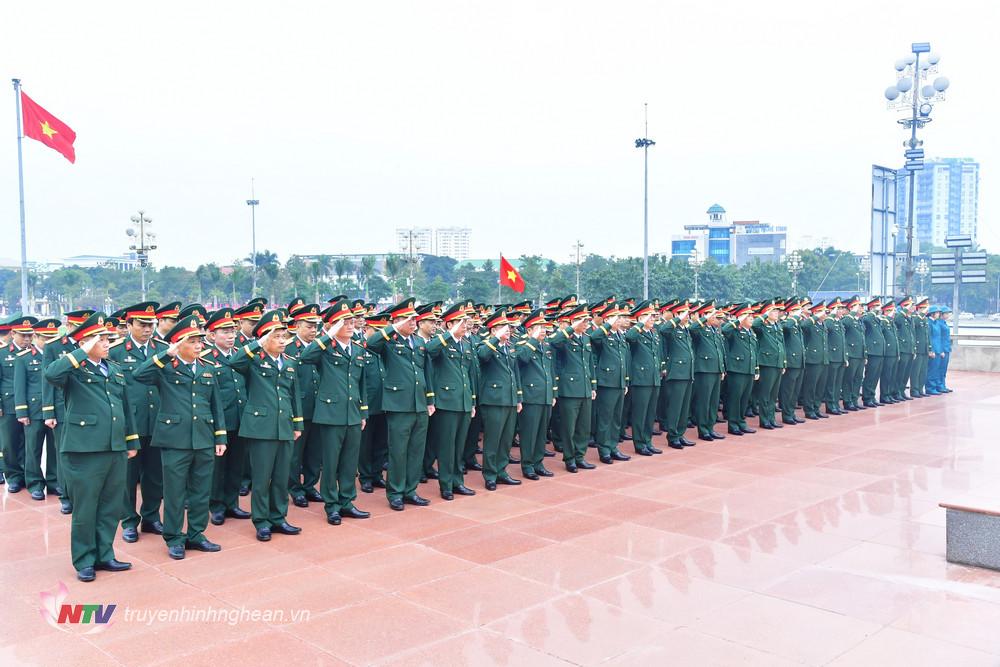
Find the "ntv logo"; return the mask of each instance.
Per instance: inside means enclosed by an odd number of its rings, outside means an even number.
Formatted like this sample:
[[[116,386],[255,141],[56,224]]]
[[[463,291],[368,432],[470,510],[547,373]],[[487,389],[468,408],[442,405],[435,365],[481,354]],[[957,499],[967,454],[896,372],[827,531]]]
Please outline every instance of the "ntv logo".
[[[43,590],[40,594],[41,605],[39,612],[42,617],[50,626],[64,632],[70,632],[77,633],[70,627],[76,625],[91,626],[86,630],[77,634],[86,635],[102,632],[112,625],[111,619],[117,605],[113,604],[104,605],[100,604],[64,604],[69,592],[66,586],[61,580],[55,594]]]

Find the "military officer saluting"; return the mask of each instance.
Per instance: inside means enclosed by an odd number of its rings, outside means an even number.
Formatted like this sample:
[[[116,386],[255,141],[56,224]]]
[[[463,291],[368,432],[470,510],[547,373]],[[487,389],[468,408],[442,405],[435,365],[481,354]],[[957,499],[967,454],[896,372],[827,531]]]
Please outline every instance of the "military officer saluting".
[[[867,408],[859,402],[866,361],[866,353],[864,325],[860,322],[861,304],[859,296],[854,296],[844,304],[846,311],[840,321],[843,328],[844,344],[847,359],[842,382],[840,395],[844,411],[856,411]]]
[[[801,327],[801,314],[803,303],[799,298],[794,296],[786,300],[785,307],[786,317],[781,324],[784,337],[784,344],[786,363],[785,372],[781,378],[779,390],[780,405],[783,424],[792,425],[804,423],[795,413],[798,400],[801,390],[804,368],[804,342]]]
[[[846,308],[839,297],[828,302],[827,306],[830,312],[824,323],[827,334],[827,347],[829,363],[825,389],[823,395],[826,405],[826,413],[834,415],[847,414],[840,407],[840,396],[844,373],[849,364],[847,357],[843,319]]]
[[[55,319],[46,319],[37,322],[33,327],[34,337],[28,348],[20,353],[15,361],[15,384],[14,389],[16,414],[24,429],[25,453],[24,466],[26,487],[34,500],[44,500],[45,493],[63,495],[57,480],[57,455],[53,430],[43,421],[43,386],[48,384],[44,379],[44,346],[58,336],[59,321]],[[43,451],[46,463],[44,477],[41,468]]]
[[[523,324],[527,333],[515,346],[522,391],[522,409],[517,418],[517,428],[519,436],[522,473],[525,478],[533,480],[554,475],[544,465],[546,435],[552,409],[556,402],[557,387],[555,383],[552,351],[547,340],[549,325],[543,308],[530,312]]]
[[[722,321],[720,311],[715,308],[714,303],[710,301],[699,308],[689,328],[692,340],[694,360],[694,382],[692,394],[692,414],[698,429],[699,439],[706,441],[726,438],[714,430],[718,413],[721,385],[721,381],[725,374],[726,340],[721,331]]]
[[[884,342],[882,370],[879,379],[879,401],[883,404],[893,404],[901,401],[895,397],[896,372],[900,356],[900,348],[895,326],[893,320],[895,313],[895,302],[890,299],[882,305],[882,315],[878,319]]]
[[[685,299],[670,307],[674,317],[661,324],[658,329],[663,339],[663,343],[667,373],[661,389],[667,392],[666,399],[661,398],[661,405],[665,405],[661,421],[661,428],[666,428],[669,447],[677,449],[696,444],[684,437],[689,417],[691,396],[694,377],[694,358],[688,326],[690,303]]]
[[[863,407],[878,407],[883,404],[877,401],[876,391],[882,372],[886,346],[881,323],[881,301],[878,297],[874,297],[866,304],[867,312],[861,316],[861,323],[864,328],[865,347],[867,358],[864,374],[862,391]]]
[[[660,337],[655,328],[655,309],[651,302],[643,301],[634,308],[630,315],[635,324],[626,331],[625,337],[630,346],[630,417],[633,443],[636,453],[646,457],[663,452],[652,445],[652,433],[664,365]]]
[[[521,481],[510,476],[506,469],[510,458],[510,449],[515,431],[517,415],[523,409],[520,371],[514,348],[510,340],[513,326],[502,308],[486,318],[484,325],[489,331],[489,336],[480,343],[476,351],[480,366],[480,382],[477,392],[477,406],[483,415],[483,474],[486,490],[494,491],[498,483],[508,485],[520,485]]]
[[[135,456],[139,442],[127,393],[125,375],[116,363],[108,360],[108,334],[103,313],[94,313],[70,334],[80,347],[55,360],[44,369],[45,379],[64,391],[66,424],[60,442],[62,476],[74,503],[71,532],[71,551],[73,563],[80,581],[94,581],[96,570],[119,571],[131,568],[131,564],[117,561],[113,549],[113,541],[120,516],[125,487],[127,457]]]
[[[592,469],[596,467],[585,459],[590,428],[592,403],[596,396],[596,366],[590,338],[585,333],[588,323],[589,313],[585,305],[579,305],[565,313],[563,320],[569,323],[551,335],[548,340],[555,353],[559,392],[559,420],[564,461],[567,471],[575,473],[580,469]]]
[[[801,322],[804,346],[804,367],[801,399],[806,419],[815,420],[829,417],[820,412],[821,403],[823,396],[822,391],[825,386],[825,378],[829,362],[827,347],[827,331],[824,323],[826,318],[826,308],[824,303],[821,301],[812,305],[807,316]]]
[[[784,427],[776,421],[775,407],[778,399],[780,383],[786,367],[786,356],[784,344],[784,337],[781,321],[783,302],[778,299],[772,299],[761,304],[759,316],[755,317],[752,323],[752,329],[757,339],[760,376],[753,389],[753,400],[759,415],[761,428],[769,430]]]
[[[757,339],[752,330],[753,316],[753,307],[749,304],[744,304],[736,307],[733,311],[734,322],[728,322],[721,328],[727,344],[727,352],[725,362],[727,377],[725,409],[728,421],[728,432],[732,435],[739,436],[757,432],[749,427],[746,422],[746,412],[752,393],[753,382],[759,379],[760,369],[758,363],[758,346]]]
[[[365,318],[359,342],[365,351],[364,358],[366,369],[366,402],[369,407],[366,426],[362,431],[361,448],[359,457],[358,474],[361,491],[365,493],[373,493],[375,487],[386,488],[386,484],[382,474],[383,467],[387,461],[388,449],[386,416],[382,408],[383,383],[384,373],[381,357],[368,351],[366,339],[389,324],[389,314],[373,312]]]
[[[927,396],[926,389],[926,382],[930,347],[929,340],[929,321],[927,317],[927,311],[929,307],[929,301],[926,297],[914,304],[915,313],[912,320],[914,332],[914,351],[915,357],[912,365],[909,383],[911,397],[921,398]]]
[[[916,346],[912,313],[913,307],[913,297],[906,296],[899,302],[897,311],[893,319],[893,323],[896,329],[899,348],[899,358],[896,375],[893,384],[894,391],[893,396],[897,401],[912,400],[906,393],[906,386],[910,379],[911,372],[915,357]],[[911,394],[915,391],[911,388]]]
[[[167,336],[169,347],[146,360],[133,373],[134,381],[159,387],[160,407],[153,430],[151,445],[160,449],[163,475],[163,535],[170,559],[184,559],[186,548],[206,552],[218,552],[221,547],[207,539],[203,533],[207,526],[215,457],[225,454],[227,432],[221,394],[215,376],[216,363],[202,358],[204,334],[198,317],[180,318]]]
[[[625,395],[628,391],[629,381],[630,346],[623,333],[629,326],[623,310],[613,303],[597,310],[602,322],[591,331],[590,338],[595,357],[597,384],[595,407],[596,417],[596,430],[595,437],[601,462],[610,465],[616,460],[625,461],[631,458],[618,450],[618,440],[622,425]]]
[[[293,443],[289,489],[293,504],[298,507],[308,507],[309,501],[320,502],[324,500],[315,486],[319,479],[322,455],[322,447],[311,432],[311,428],[319,382],[319,372],[315,364],[299,364],[297,368],[303,415],[302,436]],[[322,322],[318,304],[305,304],[303,297],[296,297],[289,303],[288,310],[291,320],[289,332],[291,339],[284,353],[296,359],[317,338],[319,326]]]

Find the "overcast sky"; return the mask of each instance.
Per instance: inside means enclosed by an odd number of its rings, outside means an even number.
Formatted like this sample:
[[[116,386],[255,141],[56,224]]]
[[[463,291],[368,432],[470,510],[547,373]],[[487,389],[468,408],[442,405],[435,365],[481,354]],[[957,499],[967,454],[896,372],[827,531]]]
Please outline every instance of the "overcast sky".
[[[916,41],[930,41],[952,85],[924,136],[928,156],[972,156],[981,162],[979,237],[989,250],[998,251],[996,176],[1000,155],[994,49],[1000,4],[994,1],[930,2],[563,1],[247,2],[93,3],[50,1],[2,3],[0,63],[4,80],[20,76],[27,94],[77,131],[75,166],[37,142],[24,140],[29,259],[47,259],[79,254],[124,252],[128,217],[142,207],[153,217],[158,236],[157,264],[227,263],[250,252],[250,177],[256,178],[258,249],[273,249],[283,260],[293,253],[392,252],[396,226],[469,226],[474,257],[540,253],[565,262],[577,238],[588,252],[634,256],[642,251],[642,155],[632,142],[643,133],[643,102],[649,103],[650,169],[650,251],[668,253],[670,237],[718,201],[734,220],[755,219],[788,227],[792,236],[832,237],[842,248],[867,249],[871,164],[900,165],[904,133],[886,107],[882,90],[895,81],[893,64]],[[1,257],[18,257],[14,94],[8,86],[0,131]]]

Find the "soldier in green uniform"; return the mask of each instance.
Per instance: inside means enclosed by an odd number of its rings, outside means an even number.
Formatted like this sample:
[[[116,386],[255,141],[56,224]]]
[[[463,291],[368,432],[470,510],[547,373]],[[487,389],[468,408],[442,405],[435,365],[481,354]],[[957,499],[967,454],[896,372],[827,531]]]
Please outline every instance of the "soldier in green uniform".
[[[879,378],[879,401],[884,404],[893,404],[900,401],[895,396],[896,370],[898,366],[900,355],[900,348],[895,326],[893,320],[896,310],[894,301],[890,299],[883,306],[883,315],[878,319],[884,341],[882,371]]]
[[[160,518],[160,506],[162,499],[162,468],[159,449],[150,445],[159,405],[158,388],[136,382],[133,377],[133,371],[149,358],[166,349],[167,345],[153,338],[158,304],[154,302],[143,302],[124,309],[124,321],[128,329],[127,334],[110,347],[109,358],[119,365],[126,378],[129,401],[135,413],[135,423],[140,439],[139,453],[128,461],[126,494],[123,499],[122,536],[126,542],[137,542],[140,532],[162,535],[163,527]],[[141,507],[136,512],[137,490],[141,486],[142,495]]]
[[[461,465],[468,429],[476,410],[477,393],[473,358],[477,356],[466,335],[470,314],[466,304],[462,302],[453,305],[442,314],[443,329],[425,344],[433,371],[431,375],[436,402],[436,411],[429,421],[428,442],[438,461],[437,473],[441,497],[445,500],[453,500],[456,493],[465,496],[475,495],[474,491],[465,486]]]
[[[170,303],[160,305],[156,310],[157,323],[155,337],[161,340],[166,340],[167,336],[176,324],[180,312],[181,304],[178,300]]]
[[[368,519],[370,514],[357,508],[354,504],[357,496],[355,481],[357,475],[362,433],[366,426],[367,404],[365,349],[354,340],[354,312],[347,300],[341,300],[325,311],[324,320],[325,330],[300,355],[300,362],[317,367],[319,381],[312,427],[316,430],[316,440],[322,451],[322,467],[321,492],[328,524],[339,525],[343,517],[354,519]]]
[[[804,342],[800,324],[802,303],[798,297],[792,297],[785,302],[786,317],[781,323],[784,340],[786,363],[785,372],[782,377],[779,389],[779,397],[783,424],[792,425],[804,423],[804,420],[796,416],[795,412],[802,385],[804,364]]]
[[[630,383],[631,409],[630,416],[633,444],[637,454],[648,456],[663,452],[652,445],[652,434],[661,379],[664,369],[660,337],[655,328],[655,309],[650,301],[643,301],[634,308],[630,315],[635,324],[627,330],[625,336],[630,346]]]
[[[585,305],[578,305],[563,316],[569,324],[554,332],[548,339],[555,353],[555,367],[559,390],[559,420],[564,462],[567,470],[575,474],[580,468],[592,470],[595,466],[585,460],[590,427],[590,413],[596,394],[597,380],[595,376],[596,368],[592,347],[589,337],[585,335],[590,314]]]
[[[160,408],[150,444],[160,450],[163,475],[163,535],[170,559],[183,560],[187,548],[206,552],[218,552],[221,547],[207,539],[204,533],[208,523],[209,507],[215,458],[225,454],[227,433],[222,399],[215,375],[216,363],[201,357],[204,335],[199,318],[193,316],[179,320],[167,336],[168,348],[153,355],[132,372],[134,381],[159,388]]]
[[[510,342],[512,327],[505,311],[497,310],[483,322],[490,335],[481,342],[476,350],[480,365],[479,386],[477,392],[477,406],[483,417],[483,473],[486,489],[493,492],[498,484],[519,485],[521,480],[511,477],[506,469],[510,458],[510,449],[516,428],[516,420],[523,407],[520,373],[514,347]]]
[[[392,324],[368,337],[367,346],[369,352],[380,355],[384,369],[383,392],[383,409],[386,414],[388,433],[388,464],[387,497],[391,509],[402,512],[405,503],[421,506],[429,505],[429,501],[416,493],[422,471],[428,419],[435,412],[435,397],[426,378],[426,347],[413,335],[416,329],[414,299],[408,297],[390,310]]]
[[[897,401],[912,400],[906,393],[906,389],[911,373],[916,354],[916,348],[912,310],[913,298],[906,295],[899,303],[893,321],[896,331],[899,349],[899,360],[897,367],[896,376],[893,384],[894,391],[893,396]],[[914,390],[911,386],[911,395]]]
[[[434,377],[435,364],[427,360],[426,352],[427,344],[437,335],[440,322],[440,302],[424,304],[416,308],[417,313],[416,317],[417,327],[415,334],[415,340],[419,341],[425,352],[425,373],[427,385],[437,398]],[[425,445],[421,472],[420,483],[424,483],[431,479],[438,479],[439,475],[434,467],[434,463],[437,458],[436,443],[432,438],[428,437]],[[432,419],[428,419],[428,436],[430,435],[431,423]],[[435,414],[439,407],[435,401]]]
[[[266,303],[260,303],[264,300],[253,299],[244,306],[234,311],[233,318],[238,323],[238,330],[236,336],[235,346],[239,349],[250,343],[253,338],[253,329],[260,320]],[[251,477],[249,453],[249,448],[245,446],[244,451],[243,471],[239,493],[241,497],[249,494],[251,483]]]
[[[617,448],[622,427],[624,400],[629,384],[630,346],[623,333],[629,326],[625,311],[621,310],[612,300],[596,311],[601,322],[595,326],[589,335],[595,357],[597,386],[594,410],[596,417],[596,427],[595,438],[601,463],[612,464],[615,460],[624,461],[631,459]]]
[[[806,419],[815,420],[829,417],[820,412],[823,396],[822,391],[825,386],[825,377],[829,362],[826,337],[827,333],[825,325],[826,311],[825,304],[821,301],[809,307],[809,314],[801,319],[800,326],[803,334],[804,352],[804,365],[802,389],[800,395]]]
[[[372,493],[375,487],[386,488],[386,483],[381,473],[387,460],[388,450],[387,439],[388,435],[386,417],[382,407],[383,385],[384,372],[381,356],[370,352],[367,348],[367,339],[389,324],[388,314],[371,313],[366,319],[361,344],[365,352],[363,357],[366,365],[366,385],[368,412],[366,427],[362,431],[359,461],[359,477],[361,492]]]
[[[34,500],[44,500],[46,494],[61,496],[63,492],[58,483],[57,472],[58,463],[53,430],[43,420],[43,386],[48,384],[44,379],[44,347],[58,336],[59,319],[43,319],[33,326],[34,337],[27,349],[19,353],[15,361],[14,395],[16,415],[24,430],[25,453],[24,464],[25,485]],[[41,466],[43,455],[46,463],[44,475]]]
[[[929,307],[929,301],[926,297],[916,303],[914,307],[916,311],[912,319],[914,334],[914,361],[911,368],[910,381],[910,395],[920,398],[927,396],[926,389],[926,380],[930,349],[929,338],[929,328],[927,316],[927,311]]]
[[[726,340],[721,331],[722,321],[720,311],[716,310],[714,302],[710,301],[700,307],[693,318],[689,329],[692,341],[694,360],[694,382],[692,392],[692,411],[700,439],[704,441],[710,441],[726,438],[715,430],[720,397],[721,381],[725,374]]]
[[[323,447],[312,432],[312,425],[319,383],[319,372],[315,364],[303,363],[297,365],[299,391],[303,410],[302,435],[293,444],[290,468],[289,492],[296,507],[308,507],[309,501],[322,502],[323,498],[314,485],[318,481]],[[291,339],[284,353],[296,359],[317,337],[318,327],[322,321],[318,304],[306,304],[300,296],[290,302],[288,311],[291,318],[289,333]]]
[[[844,304],[846,311],[840,321],[843,328],[844,338],[844,344],[847,360],[841,390],[841,399],[844,411],[855,411],[867,409],[861,402],[861,388],[867,359],[864,324],[860,320],[862,307],[859,296],[854,296]]]
[[[30,348],[33,329],[38,320],[32,317],[21,316],[8,320],[11,339],[0,351],[0,448],[2,448],[7,484],[9,493],[17,493],[25,487],[25,450],[24,431],[16,414],[15,391],[15,362],[19,355]]]
[[[670,308],[674,317],[664,322],[658,329],[663,341],[667,374],[661,389],[667,392],[665,403],[661,397],[661,405],[665,405],[665,412],[661,414],[661,427],[666,430],[669,447],[676,449],[696,445],[693,441],[687,440],[684,436],[687,427],[694,376],[694,358],[688,324],[690,305],[687,300],[682,300]]]
[[[462,468],[465,472],[474,471],[482,471],[482,465],[476,460],[476,454],[482,451],[479,446],[483,426],[482,413],[478,409],[471,420],[462,454]],[[479,314],[479,310],[476,305],[469,301],[466,306],[470,314],[469,330],[467,334],[467,338],[471,349],[475,351],[483,338],[480,334],[482,319]],[[473,385],[478,390],[480,380],[480,366],[478,357],[474,352],[472,369]]]
[[[728,322],[721,328],[726,341],[726,352],[725,365],[727,378],[725,411],[727,416],[729,433],[736,436],[757,432],[746,424],[746,411],[750,401],[754,381],[759,379],[758,352],[757,339],[752,330],[753,318],[753,308],[749,303],[735,307],[732,313],[734,321]]]
[[[251,512],[258,541],[270,541],[273,531],[288,535],[298,535],[302,529],[287,522],[288,484],[292,444],[301,434],[300,428],[303,421],[296,360],[283,353],[288,341],[284,310],[273,310],[263,314],[252,331],[254,339],[235,355],[231,367],[245,377],[247,390],[247,403],[241,417],[239,436],[247,440],[252,481]]]
[[[242,477],[246,452],[246,441],[239,436],[240,420],[246,401],[246,384],[243,376],[232,368],[232,363],[240,352],[234,347],[238,325],[233,318],[233,309],[221,308],[211,315],[205,325],[213,344],[204,351],[201,356],[212,363],[216,382],[223,406],[226,429],[226,451],[215,457],[209,508],[212,525],[222,525],[227,517],[242,520],[250,519],[251,514],[239,507],[239,489]]]
[[[552,409],[556,402],[556,388],[553,365],[553,354],[547,339],[549,326],[542,308],[530,313],[524,322],[527,335],[516,343],[516,353],[522,390],[522,409],[517,418],[517,431],[519,435],[522,473],[528,479],[536,480],[542,477],[552,477],[553,473],[544,467],[546,433]]]
[[[65,429],[60,439],[62,477],[74,504],[71,528],[71,551],[73,564],[80,581],[94,581],[95,570],[118,571],[130,569],[132,564],[116,560],[113,548],[113,541],[121,512],[126,480],[126,459],[135,455],[139,442],[126,388],[126,378],[120,367],[108,358],[108,334],[103,313],[94,313],[70,334],[80,347],[54,360],[44,370],[46,380],[62,388],[65,401]]]
[[[781,322],[783,303],[780,299],[772,299],[761,304],[760,314],[752,320],[752,329],[757,339],[758,349],[758,362],[760,370],[760,378],[754,385],[752,399],[757,409],[760,421],[760,427],[769,430],[783,427],[776,419],[776,407],[781,379],[787,365],[784,343],[784,335]]]
[[[864,336],[867,359],[864,374],[862,389],[862,399],[864,407],[878,407],[882,405],[876,398],[876,389],[881,377],[885,353],[885,340],[880,322],[881,300],[875,296],[866,304],[867,312],[859,319],[864,328]]]
[[[849,367],[849,361],[847,356],[843,318],[846,310],[841,300],[838,296],[827,304],[831,314],[824,322],[827,335],[827,345],[829,362],[824,393],[827,414],[834,415],[846,414],[840,407],[840,398],[845,369]]]

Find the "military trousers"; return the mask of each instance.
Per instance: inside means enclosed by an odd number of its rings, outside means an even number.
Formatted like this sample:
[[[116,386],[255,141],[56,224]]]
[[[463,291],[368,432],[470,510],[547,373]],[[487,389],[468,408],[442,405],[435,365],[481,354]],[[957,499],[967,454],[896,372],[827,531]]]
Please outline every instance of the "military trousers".
[[[659,386],[638,386],[634,385],[630,387],[631,407],[630,419],[631,421],[633,444],[636,452],[641,452],[652,445],[652,433],[656,410],[658,402]]]
[[[251,520],[256,528],[261,528],[279,525],[286,520],[289,499],[288,490],[289,471],[292,452],[292,441],[246,438],[251,471]]]
[[[136,528],[140,521],[147,523],[160,520],[160,507],[163,496],[162,463],[159,448],[150,446],[151,437],[140,437],[140,448],[137,455],[128,459],[126,487],[123,496],[124,505],[121,520],[122,528]],[[142,497],[141,504],[137,513],[137,492],[140,488]]]
[[[589,398],[560,397],[558,401],[563,452],[563,460],[567,463],[576,463],[584,460],[587,448],[592,406],[593,401]]]
[[[689,416],[693,381],[686,379],[680,380],[667,380],[660,389],[666,391],[667,395],[665,406],[665,413],[661,415],[661,427],[667,431],[668,439],[673,440],[683,437],[686,430]]]
[[[797,402],[799,399],[803,378],[803,369],[789,367],[782,376],[779,389],[779,398],[782,417],[783,421],[789,421],[794,419]]]
[[[462,463],[467,467],[472,464],[476,463],[476,454],[479,447],[479,443],[483,428],[483,422],[481,412],[477,409],[475,416],[471,419],[467,433],[465,443],[462,452]]]
[[[23,427],[25,447],[24,468],[24,483],[28,491],[48,491],[51,495],[58,486],[57,477],[57,454],[54,442],[54,435],[51,429],[45,425],[42,419],[32,419],[28,425]],[[44,474],[41,465],[44,456],[45,462],[45,469]]]
[[[904,353],[900,355],[900,359],[897,365],[897,370],[895,382],[896,394],[897,398],[902,398],[905,393],[906,388],[909,381],[915,357],[912,353]],[[914,391],[911,386],[911,393]],[[918,388],[917,393],[920,393]]]
[[[439,409],[429,418],[428,435],[428,445],[433,446],[438,463],[438,480],[441,493],[450,493],[457,487],[465,484],[461,466],[463,462],[464,449],[471,420],[471,412],[445,410]]]
[[[898,356],[883,357],[881,372],[879,379],[879,393],[881,402],[886,402],[885,399],[894,397],[895,393],[894,389],[896,376],[896,371],[898,364]]]
[[[227,433],[227,447],[223,456],[214,457],[212,488],[210,497],[209,508],[210,514],[238,509],[239,489],[242,482],[244,462],[246,454],[247,444],[245,439],[238,436],[238,432],[230,429]]]
[[[301,422],[299,429],[301,433],[299,438],[293,442],[290,465],[290,476],[288,486],[290,495],[294,498],[304,497],[306,492],[306,486],[303,481],[304,463],[306,455],[305,451],[311,440],[316,438],[313,430],[312,419]],[[311,447],[311,453],[314,458],[318,449],[321,457],[322,447],[317,443]],[[315,480],[312,487],[315,488]]]
[[[827,369],[825,385],[825,400],[827,412],[838,409],[846,368],[844,363],[830,363]]]
[[[803,371],[802,386],[800,394],[800,398],[806,416],[815,416],[819,412],[822,398],[821,389],[823,385],[824,374],[826,366],[821,364],[806,363]]]
[[[163,476],[163,538],[168,546],[183,546],[188,542],[197,543],[205,541],[204,531],[207,527],[211,489],[215,462],[215,446],[203,449],[184,449],[160,448]],[[187,530],[184,529],[185,515],[187,519]]]
[[[65,430],[59,423],[57,417],[57,423],[56,427],[52,429],[52,437],[53,447],[56,453],[57,464],[56,467],[57,485],[61,490],[60,501],[70,501],[67,485],[63,477],[62,466],[63,456],[61,445],[61,437]]]
[[[928,354],[926,352],[916,354],[913,364],[911,365],[910,384],[911,397],[915,391],[918,396],[926,394],[926,381],[929,361]]]
[[[325,514],[338,513],[352,508],[357,495],[356,480],[362,435],[361,425],[334,425],[318,424],[314,422],[312,426],[321,454],[322,473],[319,492],[323,496]]]
[[[525,403],[517,417],[517,430],[519,435],[522,472],[526,473],[533,472],[537,469],[543,467],[547,428],[552,408],[551,404],[533,404]]]
[[[386,494],[389,500],[400,499],[405,496],[414,496],[421,477],[424,451],[427,436],[428,416],[426,411],[418,412],[386,412],[388,435],[388,469]]]
[[[483,419],[483,476],[485,481],[495,482],[498,478],[508,476],[506,469],[509,462],[510,450],[516,428],[517,411],[515,406],[480,405],[477,410],[481,412]]]
[[[619,442],[623,441],[626,434],[626,428],[630,426],[631,418],[631,411],[632,391],[630,387],[629,390],[625,395],[623,401],[623,405],[621,425],[620,431],[618,437]]]
[[[844,370],[841,391],[841,396],[844,406],[848,406],[855,407],[859,404],[861,391],[865,370],[865,358],[848,358],[848,364]]]
[[[751,399],[754,380],[754,376],[746,373],[727,372],[726,399],[726,410],[728,427],[733,430],[748,429],[745,415]]]
[[[0,418],[0,448],[3,454],[4,474],[8,483],[15,483],[23,485],[25,481],[24,470],[25,443],[24,438],[24,430],[12,410],[10,414],[4,413]]]
[[[73,566],[78,570],[115,559],[113,544],[122,508],[122,499],[125,492],[127,455],[125,451],[105,451],[101,452],[64,452],[62,458],[63,479],[74,504],[71,522],[71,551]]]
[[[880,356],[869,356],[864,371],[862,390],[862,398],[864,403],[869,403],[876,402],[876,391],[882,372],[883,362],[884,358]]]
[[[752,400],[757,409],[761,426],[775,424],[775,413],[782,373],[782,368],[770,366],[761,366],[759,380],[755,382],[752,392]]]
[[[598,387],[592,412],[594,416],[592,422],[596,419],[596,432],[595,439],[600,456],[608,456],[617,449],[619,434],[621,430],[625,390],[622,388]]]
[[[376,480],[381,480],[383,468],[387,462],[388,448],[387,441],[388,433],[385,413],[379,413],[368,416],[366,427],[362,432],[358,469],[358,474],[360,482],[374,484]]]
[[[700,435],[705,435],[714,430],[719,406],[722,373],[702,373],[695,373],[692,391],[692,413]]]

